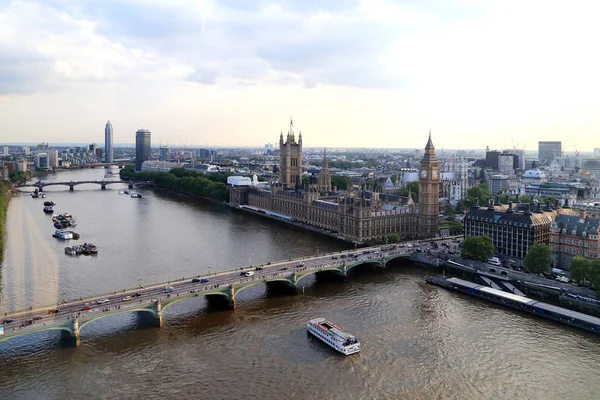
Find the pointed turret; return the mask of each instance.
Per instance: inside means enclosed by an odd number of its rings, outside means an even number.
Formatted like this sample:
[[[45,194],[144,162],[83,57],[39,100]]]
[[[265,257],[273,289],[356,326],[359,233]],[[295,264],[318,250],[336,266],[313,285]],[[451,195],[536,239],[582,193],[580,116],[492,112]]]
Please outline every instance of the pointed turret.
[[[434,144],[433,146],[431,135],[431,131],[429,131],[429,136],[428,141],[425,148],[427,154],[428,151],[433,152],[435,149]]]
[[[280,140],[279,143],[280,141],[280,146],[283,146],[284,143],[283,138],[283,134],[281,130],[280,136]]]

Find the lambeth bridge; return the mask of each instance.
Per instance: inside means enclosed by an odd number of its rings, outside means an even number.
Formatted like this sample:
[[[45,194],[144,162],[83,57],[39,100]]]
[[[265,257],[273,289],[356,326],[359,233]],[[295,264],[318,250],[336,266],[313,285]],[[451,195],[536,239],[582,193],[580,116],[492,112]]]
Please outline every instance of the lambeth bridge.
[[[72,346],[78,346],[80,342],[80,333],[83,328],[100,319],[123,313],[137,313],[141,324],[157,327],[161,327],[163,323],[163,311],[177,303],[201,296],[205,296],[209,309],[236,309],[236,295],[247,288],[264,283],[269,288],[296,295],[300,289],[305,290],[301,280],[311,275],[338,277],[342,279],[355,267],[368,264],[377,268],[386,268],[389,262],[396,259],[403,258],[430,265],[438,265],[437,259],[428,259],[423,250],[433,241],[449,242],[456,238],[450,237],[391,245],[373,247],[287,260],[190,278],[183,278],[175,282],[167,282],[70,301],[63,301],[52,306],[32,307],[27,310],[4,313],[4,323],[0,333],[0,343],[13,338],[40,332],[55,330],[61,331],[63,341]]]
[[[117,180],[119,181],[111,180],[88,180],[84,181],[52,181],[46,182],[40,181],[32,183],[26,184],[16,185],[15,189],[28,188],[28,187],[37,189],[42,192],[44,187],[55,186],[68,186],[70,191],[74,191],[75,186],[86,184],[97,184],[104,191],[108,185],[117,184],[128,184],[129,189],[133,189],[135,185],[136,186],[153,186],[153,182],[149,181],[125,181]]]

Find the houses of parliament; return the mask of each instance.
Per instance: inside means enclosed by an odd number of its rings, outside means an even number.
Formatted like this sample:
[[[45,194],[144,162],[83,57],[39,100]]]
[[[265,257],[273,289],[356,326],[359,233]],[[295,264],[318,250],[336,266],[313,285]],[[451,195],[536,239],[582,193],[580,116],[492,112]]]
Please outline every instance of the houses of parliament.
[[[414,202],[411,193],[406,197],[395,196],[366,190],[355,190],[340,191],[331,186],[331,177],[325,152],[319,175],[315,182],[313,178],[308,186],[302,186],[302,132],[296,140],[292,123],[285,139],[282,131],[279,142],[280,158],[279,179],[270,182],[268,188],[253,186],[231,186],[230,201],[231,205],[321,230],[347,241],[355,243],[376,242],[385,241],[389,234],[396,234],[403,238],[423,238],[437,236],[439,229],[439,203],[440,163],[437,158],[430,134],[419,170],[419,186],[418,203]]]

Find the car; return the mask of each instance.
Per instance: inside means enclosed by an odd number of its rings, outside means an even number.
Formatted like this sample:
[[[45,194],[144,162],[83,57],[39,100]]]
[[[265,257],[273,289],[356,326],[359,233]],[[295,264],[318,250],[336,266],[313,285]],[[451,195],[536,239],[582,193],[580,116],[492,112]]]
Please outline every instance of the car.
[[[172,286],[166,286],[164,289],[164,293],[169,293],[175,290],[174,289]]]
[[[135,293],[131,296],[134,297],[140,297],[143,295],[140,293]]]
[[[258,266],[254,269],[257,271],[259,271],[263,270],[263,267],[259,266]]]
[[[191,282],[194,283],[199,283],[201,280],[198,278],[193,278]]]
[[[35,316],[34,315],[33,320],[36,321],[43,319],[43,317],[41,316]]]
[[[296,268],[300,268],[304,266],[304,263],[299,263],[296,267]]]
[[[95,302],[98,304],[104,304],[109,303],[109,300],[105,298],[101,299],[100,299]]]
[[[337,260],[339,258],[336,256],[332,256],[333,261],[334,260]]]
[[[243,276],[248,277],[250,277],[254,275],[254,272],[252,271],[247,271],[243,273]]]
[[[56,314],[60,312],[60,309],[50,309],[49,311],[48,309],[48,314]]]
[[[204,278],[200,280],[200,283],[208,283],[209,281],[208,279]]]
[[[289,268],[287,267],[283,267],[279,270],[286,270]]]
[[[3,324],[7,324],[15,322],[15,319],[10,318],[6,318],[3,322]]]
[[[130,296],[125,296],[127,297],[123,298],[123,301],[128,301],[132,300],[132,297]]]
[[[82,308],[82,311],[86,311],[91,309],[92,307],[89,305],[86,306]]]
[[[25,321],[25,324],[28,325],[32,325],[34,323],[33,319],[27,319],[29,320]]]

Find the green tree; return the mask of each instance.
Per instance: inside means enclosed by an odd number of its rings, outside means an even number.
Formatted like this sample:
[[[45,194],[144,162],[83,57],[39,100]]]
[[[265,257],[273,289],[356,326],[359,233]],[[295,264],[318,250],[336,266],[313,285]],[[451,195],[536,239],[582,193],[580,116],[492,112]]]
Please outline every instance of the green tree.
[[[548,245],[540,243],[534,243],[529,249],[524,260],[524,265],[526,269],[532,273],[538,274],[541,273],[547,273],[552,263],[552,259],[550,249]]]
[[[523,195],[519,196],[519,201],[522,203],[530,203],[532,200],[531,196],[526,195]]]
[[[417,181],[413,181],[415,182],[411,182],[407,183],[406,187],[402,188],[400,191],[400,196],[408,196],[409,190],[411,194],[414,201],[415,199],[415,202],[418,198],[419,190],[419,182]]]
[[[582,284],[585,280],[589,281],[591,277],[590,275],[592,266],[590,260],[580,256],[576,256],[571,261],[569,270],[571,279]]]
[[[471,259],[478,261],[485,262],[494,254],[495,250],[492,241],[490,237],[486,235],[480,236],[470,236],[465,239],[462,245],[461,252],[461,257]]]
[[[352,184],[352,183],[349,177],[340,175],[332,175],[331,178],[331,182],[332,188],[336,187],[340,190],[347,190]]]
[[[477,203],[480,205],[486,205],[488,201],[489,201],[491,197],[487,184],[483,183],[474,186],[467,190],[467,197],[464,201],[465,206],[469,208],[473,207]]]
[[[388,243],[395,243],[400,242],[401,238],[398,234],[389,234],[387,238],[388,239]]]

